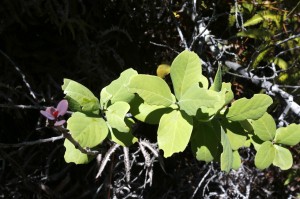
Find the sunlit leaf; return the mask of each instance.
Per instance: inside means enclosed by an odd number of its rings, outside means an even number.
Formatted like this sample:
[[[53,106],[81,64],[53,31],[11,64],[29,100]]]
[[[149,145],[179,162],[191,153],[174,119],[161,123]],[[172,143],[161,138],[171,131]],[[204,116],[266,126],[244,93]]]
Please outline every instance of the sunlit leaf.
[[[239,151],[233,151],[233,158],[232,169],[236,170],[240,168],[241,164],[241,158],[238,152]]]
[[[131,108],[130,107],[130,112],[134,117],[140,121],[151,124],[159,124],[160,119],[163,115],[172,111],[174,109],[170,107],[168,107],[155,105],[151,105],[147,104],[138,96],[136,96],[131,102],[130,104]]]
[[[230,144],[229,138],[228,137],[224,131],[224,130],[221,125],[220,127],[221,139],[221,143],[223,148],[223,152],[221,154],[221,159],[220,157],[221,163],[221,170],[224,171],[229,172],[232,167],[233,161],[233,155],[232,148]]]
[[[157,134],[158,134],[158,147],[164,151],[164,157],[169,157],[173,154],[179,152],[183,152],[186,147],[187,146],[191,136],[193,126],[193,122],[192,118],[185,113],[177,110],[175,110],[171,112],[163,115],[161,118],[159,125]]]
[[[180,100],[183,94],[193,85],[202,81],[203,81],[202,72],[201,62],[200,59],[196,53],[185,50],[176,57],[172,63],[170,73],[173,84],[174,89],[176,98]]]
[[[222,71],[220,66],[219,65],[217,72],[215,76],[214,81],[211,87],[210,86],[210,90],[217,91],[217,92],[221,91],[222,85]]]
[[[129,90],[133,93],[137,93],[144,101],[146,103],[150,105],[156,105],[169,106],[176,101],[175,100],[175,99],[171,92],[170,88],[169,87],[165,81],[159,77],[155,76],[147,75],[143,75],[139,74],[139,75],[134,76],[131,80],[128,86]]]
[[[75,147],[69,140],[65,139],[64,144],[64,146],[66,150],[64,156],[65,162],[70,163],[72,162],[76,164],[86,164],[93,158],[89,156],[88,155],[83,153],[79,150],[75,148]]]
[[[129,132],[130,129],[129,128],[125,122],[124,120],[126,115],[130,108],[129,104],[125,102],[122,101],[118,101],[107,108],[106,114],[107,120],[111,127],[116,129],[121,132]]]
[[[94,96],[92,92],[84,86],[79,83],[69,79],[64,79],[64,83],[62,86],[62,88],[67,97],[67,99],[69,102],[69,106],[80,110],[73,110],[76,111],[98,114],[99,110],[99,103],[98,99]]]
[[[292,166],[293,162],[293,158],[291,152],[287,149],[278,145],[274,145],[275,149],[275,157],[273,161],[273,164],[276,166],[280,167],[280,169],[285,170],[290,169]]]
[[[272,103],[273,102],[272,98],[267,95],[263,94],[256,94],[250,99],[242,98],[233,102],[226,115],[227,118],[232,121],[240,121],[248,119],[257,119],[263,116],[267,109]]]
[[[78,112],[72,114],[72,116],[68,119],[67,124],[67,128],[70,132],[73,138],[83,147],[94,147],[102,142],[106,137],[108,133],[108,129],[104,120],[105,119],[93,117],[89,117],[82,113]]]
[[[242,147],[244,146],[245,142],[247,139],[247,135],[243,128],[242,127],[239,122],[235,122],[226,120],[221,120],[221,123],[224,130],[225,131],[228,138],[229,139],[232,150],[237,150]]]
[[[225,93],[225,105],[229,104],[234,98],[234,95],[231,88],[231,83],[227,83],[223,82],[222,85],[221,92]]]
[[[273,145],[270,141],[264,141],[266,142],[262,143],[257,152],[255,158],[255,164],[257,168],[262,170],[268,167],[272,164],[275,157],[275,149]]]
[[[106,92],[107,92],[112,95],[110,99],[112,104],[118,101],[123,101],[128,103],[134,98],[134,94],[128,91],[127,86],[129,83],[131,78],[137,75],[138,73],[133,69],[131,68],[126,70],[121,73],[119,78],[111,82],[106,88]],[[106,93],[102,94],[106,97],[103,98],[107,98],[107,94]]]
[[[281,127],[277,129],[274,141],[275,143],[284,144],[288,145],[293,146],[299,143],[300,141],[300,125],[298,124],[293,124],[295,123],[291,124],[286,127]]]
[[[261,140],[266,141],[272,141],[274,138],[276,131],[276,124],[273,118],[270,114],[266,113],[262,116],[262,117],[256,120],[252,120],[251,123],[253,127],[254,131],[254,132]]]
[[[224,96],[221,93],[214,91],[201,88],[196,84],[196,85],[191,86],[189,90],[187,90],[181,98],[178,103],[180,107],[180,109],[185,111],[188,114],[192,116],[196,116],[198,109],[201,109],[201,112],[210,116],[214,114],[220,109],[222,108],[225,102]]]
[[[266,20],[270,21],[274,21],[276,23],[277,27],[279,27],[280,19],[281,21],[281,16],[273,13],[270,11],[261,11],[256,14],[251,18],[244,23],[243,26],[245,27],[255,25],[263,21],[267,21]]]

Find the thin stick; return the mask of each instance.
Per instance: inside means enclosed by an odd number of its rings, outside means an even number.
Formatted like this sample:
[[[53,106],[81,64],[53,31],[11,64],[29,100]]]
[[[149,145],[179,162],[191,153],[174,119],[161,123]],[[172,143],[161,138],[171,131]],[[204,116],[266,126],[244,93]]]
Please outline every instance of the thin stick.
[[[0,148],[16,148],[20,147],[27,146],[35,145],[49,142],[54,142],[58,140],[64,139],[64,137],[65,136],[61,135],[60,136],[48,138],[46,139],[40,139],[35,141],[21,142],[23,143],[10,144],[0,143]]]
[[[196,189],[195,189],[193,194],[190,199],[193,199],[197,192],[200,187],[206,178],[210,173],[211,169],[211,166],[209,169],[203,177],[199,183]]]
[[[5,53],[0,49],[0,53],[13,65],[15,69],[21,76],[24,83],[28,89],[30,94],[33,98],[33,99],[37,100],[37,98],[34,93],[32,89],[31,88],[30,84],[28,83],[24,74],[12,59]]]

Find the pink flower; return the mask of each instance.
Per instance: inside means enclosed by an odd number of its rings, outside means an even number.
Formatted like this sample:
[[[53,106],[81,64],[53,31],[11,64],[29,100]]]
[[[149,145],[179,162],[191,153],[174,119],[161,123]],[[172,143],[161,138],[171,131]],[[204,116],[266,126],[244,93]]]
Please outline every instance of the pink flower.
[[[67,111],[68,107],[68,101],[66,100],[61,100],[57,106],[56,108],[52,107],[47,107],[45,111],[43,110],[40,111],[41,114],[50,120],[55,121],[54,126],[59,126],[63,125],[66,121],[64,120],[60,120],[60,117],[64,115]]]

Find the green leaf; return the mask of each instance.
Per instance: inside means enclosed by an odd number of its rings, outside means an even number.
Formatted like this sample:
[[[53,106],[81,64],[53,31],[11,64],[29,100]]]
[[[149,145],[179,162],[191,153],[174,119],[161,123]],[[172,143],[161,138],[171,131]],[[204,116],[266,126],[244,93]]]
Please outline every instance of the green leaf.
[[[271,32],[267,31],[269,30],[259,29],[247,29],[249,30],[242,31],[237,33],[237,36],[242,37],[246,37],[254,39],[261,39],[261,40],[269,38],[272,36]]]
[[[66,149],[64,156],[65,162],[69,163],[72,162],[76,164],[86,164],[93,158],[89,156],[88,155],[83,153],[79,150],[75,148],[75,147],[69,140],[65,139],[64,144],[64,146]]]
[[[240,121],[248,119],[257,119],[263,116],[267,109],[272,103],[273,102],[272,98],[267,95],[263,94],[256,94],[250,99],[242,98],[233,102],[226,115],[227,118],[232,121]]]
[[[273,12],[267,11],[262,11],[256,14],[251,18],[244,23],[243,26],[245,27],[255,25],[261,22],[266,20],[270,21],[274,21],[277,25],[279,28],[280,19],[281,21],[281,16],[276,14],[271,13]]]
[[[239,151],[234,151],[233,154],[233,158],[232,169],[237,170],[240,168],[241,164],[241,158],[238,152]]]
[[[300,125],[298,124],[293,124],[295,123],[291,124],[286,127],[281,127],[277,129],[274,141],[276,143],[283,144],[291,146],[293,146],[299,143],[300,141]]]
[[[275,157],[275,149],[273,145],[270,141],[265,141],[259,148],[256,154],[255,159],[255,164],[257,168],[262,170],[270,166],[272,163]]]
[[[139,75],[134,76],[131,80],[128,86],[130,91],[134,93],[137,93],[144,101],[146,103],[150,105],[161,105],[166,107],[172,105],[170,104],[175,103],[175,99],[171,92],[170,88],[169,87],[165,81],[159,77],[155,76],[147,75],[143,75],[139,74]]]
[[[173,154],[179,152],[183,152],[186,147],[187,146],[191,136],[193,126],[193,122],[192,118],[185,113],[177,110],[175,110],[170,113],[164,114],[161,118],[158,129],[158,147],[164,151],[164,157],[169,157]]]
[[[67,96],[67,98],[69,102],[73,108],[80,109],[78,110],[73,110],[87,113],[91,113],[98,114],[99,112],[99,102],[97,98],[95,97],[91,91],[81,84],[69,79],[64,79],[64,83],[62,86],[62,88]]]
[[[133,116],[140,121],[150,124],[159,124],[160,119],[164,114],[169,113],[174,109],[170,107],[168,107],[155,105],[151,105],[147,104],[138,96],[137,96],[131,101],[130,106],[131,107],[130,111]]]
[[[225,102],[224,98],[222,94],[215,91],[209,90],[202,88],[198,88],[200,87],[196,84],[192,86],[191,86],[189,90],[187,90],[181,98],[181,99],[178,103],[180,107],[180,109],[185,111],[188,115],[195,116],[197,113],[198,109],[201,109],[201,113],[207,114],[208,117],[215,114],[218,110],[222,108]]]
[[[220,66],[219,65],[217,72],[215,76],[214,81],[211,87],[210,86],[210,90],[216,91],[217,92],[221,91],[222,85],[222,71]]]
[[[254,130],[254,132],[261,140],[266,141],[272,141],[274,138],[276,131],[276,125],[274,120],[272,116],[266,112],[262,117],[256,120],[252,120],[251,122]]]
[[[216,132],[211,123],[212,122],[204,122],[206,123],[194,121],[193,133],[192,135],[191,142],[191,146],[192,150],[196,157],[198,161],[205,161],[206,163],[210,162],[215,159],[215,160],[219,160],[220,155],[222,151],[222,147],[220,144],[220,132]]]
[[[221,92],[225,93],[225,104],[223,105],[226,105],[230,103],[234,98],[234,95],[231,88],[231,83],[227,83],[223,82],[222,85]]]
[[[133,144],[138,141],[138,139],[132,135],[132,131],[131,131],[128,133],[120,132],[116,129],[110,127],[109,124],[108,125],[110,129],[109,138],[109,139],[118,144],[124,147],[128,147],[132,145]],[[129,118],[126,118],[125,121],[128,127],[129,126],[131,130],[131,127],[134,123],[133,119]]]
[[[111,127],[116,129],[121,132],[129,132],[130,129],[129,128],[125,122],[124,120],[126,115],[130,108],[129,104],[125,102],[122,101],[118,101],[107,108],[106,114],[107,120]]]
[[[72,114],[72,116],[68,119],[67,124],[67,128],[70,132],[73,138],[83,147],[90,147],[88,148],[94,147],[102,142],[106,137],[108,133],[108,129],[105,122],[102,118],[89,117],[82,113],[78,112]]]
[[[243,128],[242,127],[239,122],[237,122],[229,121],[225,119],[226,120],[221,120],[221,124],[224,130],[225,131],[230,142],[231,147],[233,150],[237,150],[242,147],[243,147],[247,139],[247,135]]]
[[[127,86],[129,83],[132,77],[136,76],[138,73],[133,69],[131,68],[126,70],[121,73],[119,78],[113,81],[106,87],[106,91],[112,95],[112,96],[110,99],[112,104],[118,101],[123,101],[128,103],[134,98],[134,94],[128,91]],[[107,94],[105,93],[102,95],[106,96]]]
[[[224,171],[229,172],[232,167],[233,163],[233,154],[230,142],[228,137],[224,131],[224,130],[221,125],[220,127],[221,137],[221,143],[223,147],[223,152],[221,154],[221,159],[220,157],[221,165],[221,170]],[[216,121],[215,123],[217,123]]]
[[[175,93],[176,99],[180,100],[182,96],[191,86],[200,82],[205,86],[205,81],[202,75],[202,72],[201,61],[197,54],[196,53],[186,50],[182,52],[173,60],[170,73]]]
[[[102,110],[107,108],[107,105],[109,101],[112,97],[112,93],[111,95],[107,90],[107,87],[105,87],[101,90],[100,95],[100,105]]]
[[[274,145],[275,149],[275,157],[273,161],[273,164],[276,166],[280,167],[281,170],[286,170],[291,168],[293,163],[293,158],[291,152],[287,149],[278,145]]]

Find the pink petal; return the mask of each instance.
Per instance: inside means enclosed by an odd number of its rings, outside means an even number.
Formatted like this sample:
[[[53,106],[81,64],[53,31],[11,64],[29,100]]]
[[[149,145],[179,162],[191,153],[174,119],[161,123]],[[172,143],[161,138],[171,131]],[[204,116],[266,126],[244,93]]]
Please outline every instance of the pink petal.
[[[57,106],[57,111],[59,112],[58,115],[58,116],[62,116],[67,112],[68,106],[68,101],[66,100],[61,100]]]
[[[62,125],[67,121],[63,120],[59,120],[61,121],[56,121],[54,125],[55,126],[61,126]]]
[[[49,112],[51,111],[47,111],[48,107],[46,110],[46,111],[41,110],[40,113],[44,116],[50,120],[54,120],[56,118]]]

